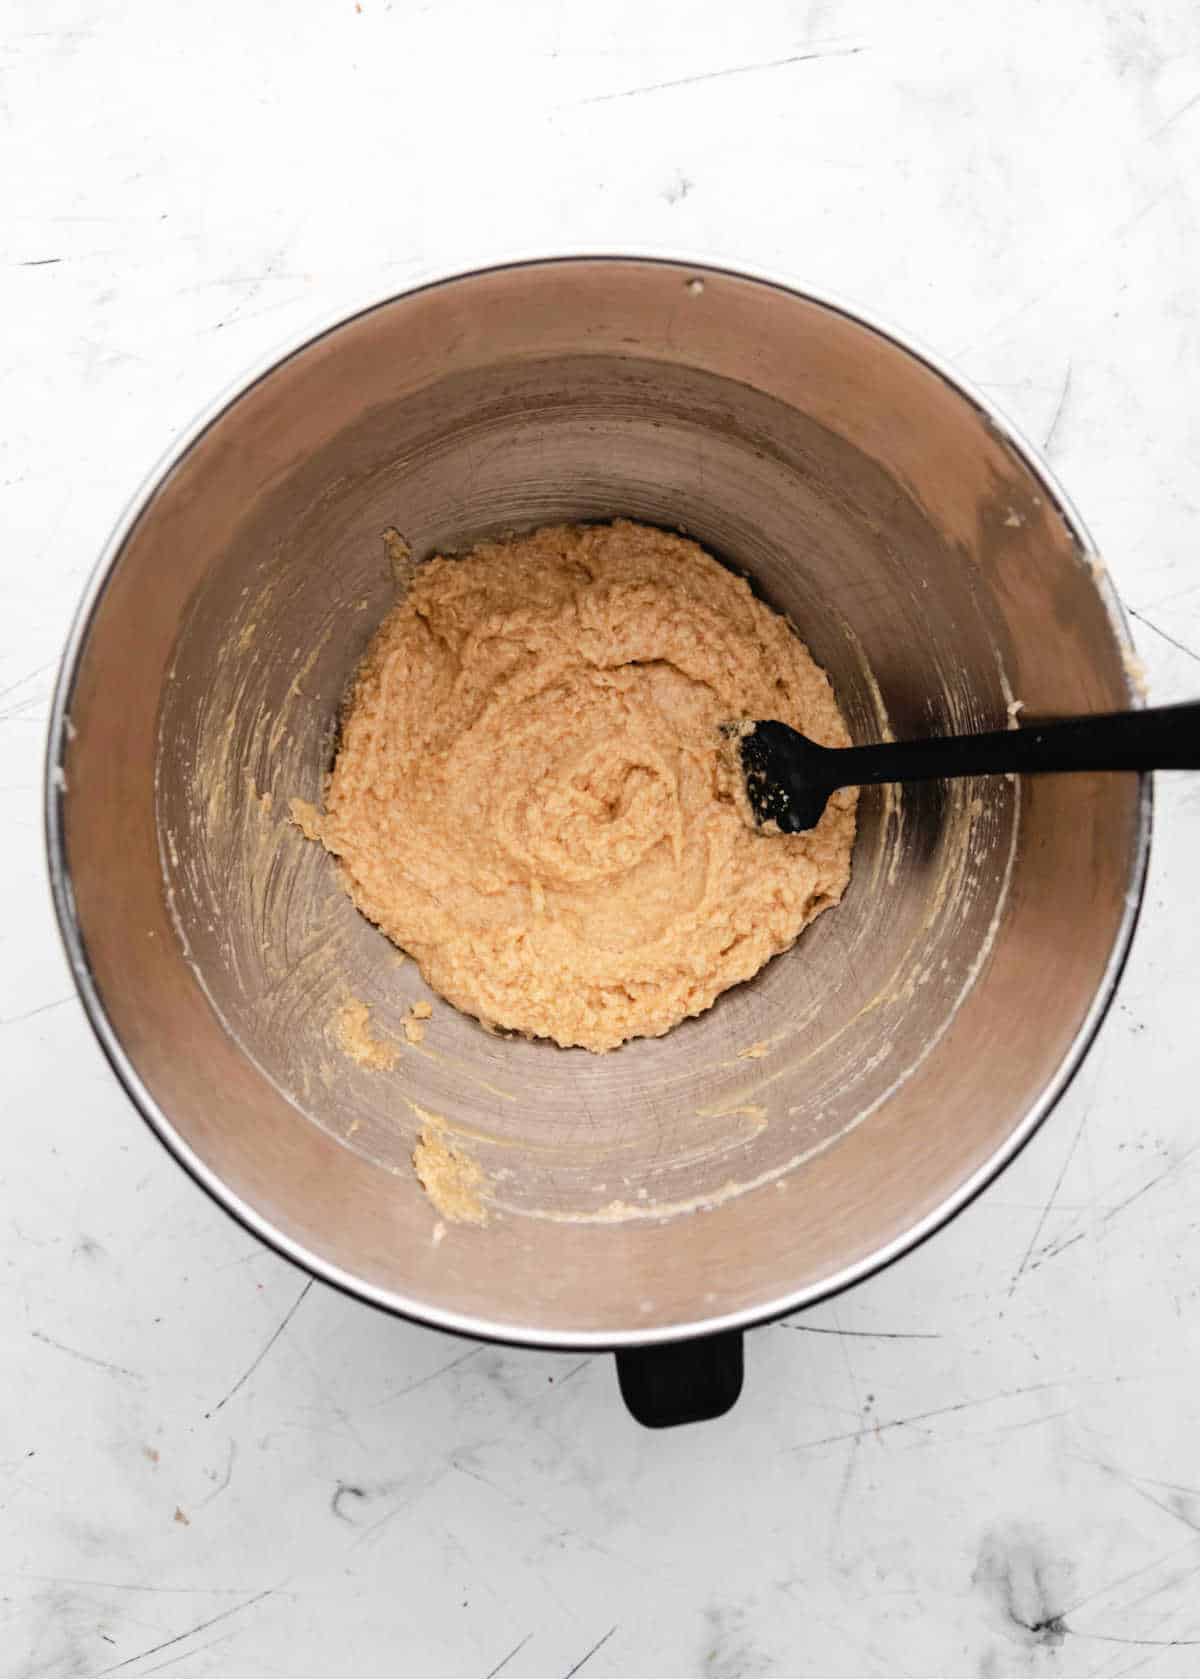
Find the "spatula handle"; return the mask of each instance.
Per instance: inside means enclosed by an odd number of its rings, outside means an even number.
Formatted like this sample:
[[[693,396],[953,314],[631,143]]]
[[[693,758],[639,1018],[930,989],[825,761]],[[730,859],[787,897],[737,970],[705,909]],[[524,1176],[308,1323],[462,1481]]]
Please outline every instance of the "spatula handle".
[[[844,749],[829,754],[822,766],[836,771],[839,786],[1002,773],[1036,774],[1050,772],[1173,769],[1200,769],[1200,702],[1168,707],[1082,717],[1059,722],[1036,722],[1020,729]]]

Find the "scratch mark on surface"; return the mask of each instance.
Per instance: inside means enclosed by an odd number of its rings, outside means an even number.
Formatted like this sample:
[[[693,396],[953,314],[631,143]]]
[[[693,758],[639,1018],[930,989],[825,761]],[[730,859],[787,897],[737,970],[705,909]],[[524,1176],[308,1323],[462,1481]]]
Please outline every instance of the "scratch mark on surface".
[[[195,1511],[200,1511],[217,1498],[229,1487],[236,1456],[236,1440],[230,1438],[227,1460],[222,1480],[205,1498],[197,1503],[194,1507]]]
[[[188,1660],[203,1651],[224,1643],[235,1636],[235,1632],[230,1632],[219,1636],[212,1640],[193,1647],[187,1651],[171,1657],[158,1664],[143,1670],[143,1674],[148,1676],[160,1673],[167,1668]]]
[[[617,1630],[617,1625],[613,1626],[575,1665],[568,1670],[564,1680],[572,1680],[572,1676],[576,1675],[584,1666],[611,1638]]]
[[[851,1443],[829,1523],[831,1559],[838,1540],[844,1513],[848,1501],[862,1443],[860,1438],[854,1438]]]
[[[790,1330],[813,1334],[870,1339],[912,1340],[921,1339],[941,1339],[940,1333],[928,1332],[890,1332],[842,1329],[794,1324],[787,1321],[781,1321],[778,1327]]]
[[[1147,1638],[1135,1638],[1110,1635],[1082,1630],[1069,1630],[1076,1638],[1137,1647],[1171,1648],[1200,1646],[1200,1638],[1158,1640]]]
[[[1169,187],[1150,198],[1129,217],[1116,226],[1109,237],[1114,241],[1130,231],[1154,211],[1169,195],[1171,188]]]
[[[235,320],[240,325],[295,307],[303,299],[304,293],[297,293],[286,298],[264,305],[257,309],[246,311],[243,303],[232,315],[211,325],[200,329],[203,334],[209,334],[220,330]]]
[[[22,677],[17,679],[0,690],[0,699],[4,698],[25,684],[31,682],[53,668],[53,662],[47,662]]]
[[[311,1278],[304,1285],[297,1298],[280,1323],[252,1363],[232,1387],[210,1412],[205,1414],[206,1418],[213,1416],[223,1408],[240,1390],[261,1364],[285,1330],[316,1281]]]
[[[525,1510],[529,1509],[528,1502],[493,1481],[476,1469],[467,1466],[457,1460],[453,1460],[450,1465],[452,1469],[486,1487],[516,1509]]]
[[[1071,1378],[1048,1381],[999,1392],[883,1422],[877,1420],[866,1427],[804,1442],[785,1450],[790,1453],[871,1435],[880,1435],[898,1428],[919,1424],[932,1419],[1032,1393],[1070,1386]],[[1115,1376],[1096,1380],[1117,1383],[1124,1381],[1124,1377]]]
[[[1116,1218],[1130,1206],[1180,1169],[1195,1151],[1194,1146],[1139,1188],[1121,1201],[1105,1211],[1102,1221],[1107,1224]]]
[[[487,1680],[494,1680],[503,1670],[506,1666],[525,1646],[533,1636],[531,1631],[488,1673]]]
[[[1195,106],[1200,102],[1200,91],[1190,98],[1161,124],[1147,136],[1148,141],[1156,140],[1175,124]]]
[[[140,1374],[130,1369],[71,1347],[56,1340],[43,1332],[36,1329],[30,1332],[33,1338],[71,1357],[112,1374],[128,1378],[142,1384],[145,1380]]]
[[[989,1426],[955,1437],[951,1444],[955,1446],[967,1446],[977,1441],[990,1442],[1001,1436],[1044,1427],[1058,1418],[1073,1415],[1078,1406],[1072,1405],[1047,1413],[1043,1413],[1013,1422]],[[899,1441],[887,1449],[891,1455],[937,1450],[940,1444],[939,1439],[929,1431],[924,1431],[911,1440]],[[889,1426],[882,1423],[878,1429],[872,1426],[863,1430],[863,1438],[880,1432]]]
[[[273,1589],[268,1588],[240,1604],[229,1608],[181,1633],[98,1673],[97,1680],[104,1680],[105,1676],[119,1673],[133,1664],[180,1643],[198,1633],[258,1603],[271,1596]]]
[[[1200,1564],[1187,1569],[1173,1579],[1151,1587],[1137,1597],[1128,1601],[1119,1607],[1123,1614],[1128,1615],[1135,1609],[1159,1599],[1165,1594],[1178,1589],[1185,1582],[1190,1582],[1200,1570]],[[1151,1635],[1169,1617],[1172,1611],[1168,1610],[1157,1618],[1147,1636]],[[1196,1543],[1194,1539],[1182,1549],[1194,1549]]]
[[[1049,1260],[1055,1258],[1075,1244],[1083,1239],[1085,1232],[1081,1231],[1059,1243],[1049,1245],[1044,1252],[1044,1259]]]
[[[1092,1465],[1114,1480],[1129,1488],[1135,1494],[1181,1524],[1194,1534],[1200,1534],[1200,1525],[1194,1522],[1178,1507],[1156,1497],[1140,1484],[1151,1479],[1137,1476],[1101,1459],[1073,1453],[1068,1455],[1078,1461]],[[1175,1491],[1190,1492],[1194,1490],[1173,1489],[1172,1484],[1152,1483]]]
[[[1156,1175],[1122,1200],[1105,1210],[1098,1221],[1101,1226],[1107,1226],[1133,1204],[1183,1167],[1200,1149],[1200,1145],[1193,1145]],[[1077,1231],[1072,1235],[1046,1248],[1044,1257],[1048,1260],[1054,1258],[1084,1237],[1085,1231]]]
[[[729,77],[764,72],[819,59],[854,56],[865,50],[862,46],[801,53],[769,61],[729,67],[724,69],[700,73],[690,76],[635,87],[621,91],[593,96],[578,103],[585,105],[607,102]]]
[[[592,1356],[581,1361],[562,1377],[555,1382],[555,1387],[560,1388],[566,1384],[573,1377],[592,1363]]]
[[[1180,1484],[1142,1475],[1137,1477],[1140,1482],[1190,1497],[1200,1498],[1200,1488],[1184,1484]]]
[[[1123,1677],[1139,1672],[1155,1659],[1151,1653],[1140,1658],[1135,1662],[1115,1671],[1113,1675],[1113,1680],[1123,1680]]]
[[[0,1019],[0,1027],[18,1023],[43,1013],[60,1007],[75,1000],[77,994],[73,993],[67,996],[42,1004],[15,1016]]]
[[[285,240],[266,260],[261,272],[243,277],[234,275],[225,284],[244,288],[241,298],[228,313],[220,319],[212,330],[219,330],[242,316],[246,306],[259,296],[268,283],[276,280],[296,278],[279,271],[279,267],[289,247],[290,240]]]
[[[64,260],[60,257],[52,257],[48,258],[19,261],[15,266],[27,268],[37,268],[59,264]]]
[[[212,1268],[215,1273],[259,1259],[276,1260],[280,1257],[272,1250],[260,1245],[254,1250]]]
[[[1200,656],[1190,648],[1162,629],[1156,624],[1131,607],[1127,607],[1130,616],[1136,619],[1160,637],[1193,660],[1200,662]]]
[[[1075,1408],[1068,1406],[1047,1414],[1040,1414],[1030,1419],[1024,1419],[1013,1423],[1001,1425],[986,1431],[979,1437],[969,1437],[969,1439],[990,1439],[998,1435],[1011,1433],[1045,1424],[1065,1416],[1071,1415]]]
[[[1065,1608],[1063,1612],[1064,1617],[1072,1616],[1077,1611],[1099,1598],[1104,1597],[1158,1569],[1174,1560],[1195,1549],[1196,1541],[1191,1540],[1155,1557],[1149,1562],[1106,1583]],[[1122,1607],[1128,1610],[1144,1600],[1139,1598]],[[1190,1576],[1200,1570],[1200,1564],[1186,1573]],[[1153,1597],[1159,1589],[1154,1589],[1148,1596]]]
[[[1038,1222],[1009,1286],[1008,1295],[1010,1299],[1029,1263],[1078,1147],[1090,1110],[1085,1107],[1073,1140],[1039,1218]]]
[[[1069,357],[1063,383],[1055,410],[1048,429],[1043,441],[1043,452],[1048,452],[1055,435],[1067,402],[1071,386],[1073,367],[1073,359]]]
[[[46,714],[38,709],[46,705],[46,698],[37,694],[33,694],[18,702],[0,713],[0,724],[26,724],[41,725],[47,721]]]
[[[379,1403],[380,1407],[414,1392],[461,1365],[482,1351],[482,1346],[476,1346],[436,1370],[388,1395]]]
[[[362,1526],[357,1540],[353,1543],[356,1548],[366,1544],[377,1533],[410,1509],[420,1499],[439,1484],[453,1470],[453,1465],[447,1464],[431,1475],[406,1478],[398,1490],[401,1495],[392,1506],[373,1522]],[[370,1496],[364,1490],[364,1497]]]

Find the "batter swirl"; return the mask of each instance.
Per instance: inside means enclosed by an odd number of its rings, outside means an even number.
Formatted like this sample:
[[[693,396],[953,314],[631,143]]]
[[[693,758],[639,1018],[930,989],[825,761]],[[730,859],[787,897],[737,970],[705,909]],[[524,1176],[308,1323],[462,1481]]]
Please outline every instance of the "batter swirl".
[[[380,626],[345,700],[339,753],[327,787],[320,839],[341,860],[346,884],[358,908],[416,960],[429,984],[455,1006],[492,1024],[600,1052],[631,1037],[663,1034],[791,945],[806,924],[841,897],[849,877],[856,795],[836,793],[816,830],[793,837],[753,829],[719,726],[743,718],[778,717],[824,745],[846,745],[849,738],[827,679],[785,621],[753,596],[747,584],[685,538],[619,519],[606,526],[554,526],[414,568],[405,596]]]

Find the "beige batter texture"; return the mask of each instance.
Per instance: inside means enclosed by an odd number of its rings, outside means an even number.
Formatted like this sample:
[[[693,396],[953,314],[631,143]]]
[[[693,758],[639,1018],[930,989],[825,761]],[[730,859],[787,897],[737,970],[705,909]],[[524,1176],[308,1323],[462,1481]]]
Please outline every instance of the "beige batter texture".
[[[439,1125],[429,1122],[422,1128],[412,1158],[414,1170],[426,1193],[443,1217],[455,1223],[487,1224],[487,1210],[481,1198],[489,1188],[486,1176],[476,1161],[449,1140]]]
[[[340,747],[321,814],[305,809],[303,826],[338,857],[357,907],[416,960],[428,984],[453,1004],[488,1023],[600,1052],[640,1035],[660,1035],[757,971],[845,892],[855,827],[855,793],[836,793],[816,830],[793,837],[754,829],[721,725],[753,718],[780,718],[824,745],[850,740],[827,679],[790,627],[693,541],[626,521],[603,526],[555,526],[412,568],[403,598],[381,625],[346,697]]]
[[[336,1037],[343,1052],[361,1066],[378,1071],[390,1071],[395,1065],[398,1053],[395,1048],[371,1032],[369,1006],[360,1000],[351,998],[338,1011],[334,1021]]]

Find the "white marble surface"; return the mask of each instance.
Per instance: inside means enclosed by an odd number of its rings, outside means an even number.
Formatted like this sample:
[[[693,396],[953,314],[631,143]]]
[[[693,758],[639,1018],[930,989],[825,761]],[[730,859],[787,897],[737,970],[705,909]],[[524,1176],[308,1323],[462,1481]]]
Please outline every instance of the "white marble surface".
[[[111,520],[148,463],[224,381],[311,317],[435,267],[520,247],[675,246],[777,267],[885,312],[955,360],[1045,446],[1099,536],[1160,701],[1200,694],[1200,14],[1193,0],[1053,0],[671,4],[368,0],[11,0],[0,15],[0,522],[5,544],[0,602],[0,1091],[0,1671],[25,1675],[631,1675],[1200,1674],[1200,1134],[1197,1129],[1200,779],[1162,779],[1147,907],[1118,1003],[1071,1094],[1022,1157],[957,1223],[882,1276],[799,1320],[751,1335],[745,1398],[726,1421],[660,1437],[638,1430],[619,1406],[611,1361],[475,1348],[345,1300],[265,1250],[206,1199],[156,1143],[109,1076],[72,994],[43,883],[38,787],[46,705],[69,612]]]

